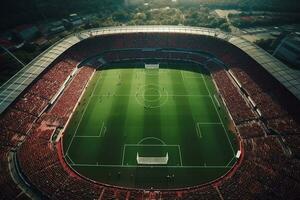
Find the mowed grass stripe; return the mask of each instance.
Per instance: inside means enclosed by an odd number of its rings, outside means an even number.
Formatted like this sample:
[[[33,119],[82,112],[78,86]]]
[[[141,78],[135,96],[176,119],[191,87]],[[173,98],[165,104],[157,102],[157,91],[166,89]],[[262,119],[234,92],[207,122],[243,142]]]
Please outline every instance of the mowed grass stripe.
[[[173,96],[169,96],[167,100],[167,103],[161,107],[161,124],[162,140],[168,142],[169,145],[176,145],[180,144],[180,133],[179,124],[177,120],[178,113],[176,107],[175,97]],[[165,88],[166,88],[167,94],[176,94],[177,90],[176,92],[175,88],[171,86],[176,83],[173,82],[172,76],[177,76],[175,75],[179,72],[178,71],[169,69],[169,73],[163,73],[160,75],[162,80],[161,86]],[[175,155],[170,155],[170,156],[174,156]]]
[[[182,96],[180,97],[174,97],[175,105],[174,109],[176,109],[177,115],[177,122],[179,129],[179,135],[177,136],[180,143],[182,158],[183,165],[193,165],[195,160],[193,155],[196,153],[194,146],[195,142],[198,144],[197,135],[195,134],[194,121],[192,114],[191,108],[189,102],[189,97]],[[181,75],[180,71],[177,71],[177,73],[172,74],[171,78],[172,86],[174,91],[179,92],[183,94],[188,94],[185,85],[185,81]]]
[[[125,139],[124,144],[135,144],[139,142],[143,136],[144,126],[143,128],[144,120],[144,108],[143,106],[138,104],[136,97],[139,88],[143,83],[144,85],[144,76],[139,73],[138,69],[134,69],[131,73],[133,73],[132,82],[131,87],[129,92],[128,90],[128,95],[130,95],[130,99],[128,105],[128,111],[126,114],[126,120],[124,130]]]
[[[124,141],[125,137],[124,135],[125,123],[127,115],[127,111],[130,98],[127,96],[120,98],[121,97],[111,96],[112,105],[108,119],[106,123],[107,131],[106,135],[103,139],[102,146],[98,148],[102,155],[99,159],[106,164],[116,164],[116,163],[120,164],[122,159],[122,154]],[[120,80],[115,80],[115,82],[112,82],[110,86],[111,88],[115,88],[115,94],[121,93],[125,91],[130,92],[133,78],[133,73],[127,73],[127,70],[121,70],[120,77]],[[117,81],[121,81],[121,84],[118,84]],[[110,156],[108,156],[108,151]]]
[[[145,106],[144,113],[144,125],[143,138],[152,137],[156,138],[161,139],[161,135],[160,110],[160,106],[157,105],[161,102],[152,102],[150,103],[147,99],[145,96],[144,102]],[[144,94],[147,95],[151,95],[153,91],[151,90],[147,91],[147,86],[151,85],[150,89],[151,88],[159,87],[160,82],[159,71],[160,70],[153,69],[156,71],[149,71],[145,70],[144,77],[145,75],[145,81],[144,83],[146,90]],[[147,174],[148,168],[137,168],[136,171],[135,184],[139,185],[143,185],[146,182],[151,182],[154,180],[150,180],[154,177],[144,175]],[[155,176],[164,177],[165,174],[168,174],[168,168],[160,168],[160,170],[156,172]],[[143,156],[151,156],[151,151],[147,148],[143,148],[139,150],[139,154]],[[156,108],[147,108],[147,106],[153,106]],[[158,149],[154,149],[160,151],[155,153],[161,153],[163,152]],[[144,141],[147,142],[153,142],[153,140],[149,140],[151,141]],[[150,75],[146,73],[151,73],[151,75]]]
[[[174,160],[177,162],[172,165],[176,165],[179,166],[183,165],[182,160],[181,154],[181,150],[180,146],[182,141],[180,139],[181,132],[180,131],[180,125],[178,122],[178,115],[182,113],[177,113],[175,98],[178,98],[173,96],[169,96],[168,101],[165,105],[161,107],[161,124],[162,140],[166,141],[168,145],[178,145],[177,150],[178,151],[173,151],[169,152],[169,158],[170,160]],[[161,86],[165,88],[169,87],[168,88],[167,93],[170,94],[176,94],[176,89],[171,85],[176,84],[172,78],[174,76],[176,77],[180,71],[176,70],[170,70],[169,73],[162,74],[160,78],[164,80],[164,84]],[[170,170],[167,172],[172,173]]]
[[[206,88],[206,86],[203,77],[203,73],[208,73],[203,67],[199,66],[197,66],[194,72],[190,72],[188,73],[193,73],[193,76],[199,78],[192,78],[185,81],[185,84],[186,88],[190,88],[194,89],[190,92],[195,93],[195,91],[201,91],[202,93],[207,95],[206,97],[198,96],[190,96],[189,99],[190,104],[193,109],[192,108],[192,112],[194,119],[195,123],[221,123],[216,112],[208,90],[210,88]]]
[[[181,73],[183,74],[183,78],[186,88],[188,95],[192,96],[193,95],[209,95],[206,89],[202,79],[201,80],[201,76],[199,76],[199,73],[190,71],[191,72],[182,71]],[[186,74],[187,73],[194,78],[186,78],[184,74]],[[197,67],[199,67],[198,65]]]
[[[143,127],[144,125],[144,131],[143,138],[140,139],[142,139],[148,137],[155,137],[160,139],[161,138],[161,134],[160,125],[161,127],[160,120],[160,101],[153,101],[152,103],[152,99],[148,99],[151,101],[148,101],[147,97],[144,97],[144,106],[145,104],[144,113],[144,122]],[[157,94],[155,93],[151,93],[153,92],[152,88],[159,87],[159,71],[155,69],[154,70],[156,71],[145,71],[145,79],[144,83],[146,91],[144,91],[144,94],[146,95]],[[152,75],[147,74],[147,73],[151,73]],[[157,75],[153,75],[154,72]],[[149,107],[153,106],[153,108]],[[149,88],[147,87],[150,86]]]

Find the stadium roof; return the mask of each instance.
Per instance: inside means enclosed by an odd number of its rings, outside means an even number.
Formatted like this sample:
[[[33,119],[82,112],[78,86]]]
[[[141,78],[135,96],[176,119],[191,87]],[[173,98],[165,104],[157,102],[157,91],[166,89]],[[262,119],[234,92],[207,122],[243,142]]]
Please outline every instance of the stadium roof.
[[[100,35],[123,33],[146,32],[165,32],[182,33],[211,36],[225,40],[236,46],[242,50],[255,60],[279,81],[292,93],[300,100],[300,72],[290,68],[254,44],[240,37],[231,35],[218,30],[198,27],[174,26],[124,26],[120,27],[110,27],[93,29],[70,35],[64,38],[53,45],[27,65],[4,84],[0,88],[0,112],[1,114],[25,89],[62,53],[75,44],[87,38]]]

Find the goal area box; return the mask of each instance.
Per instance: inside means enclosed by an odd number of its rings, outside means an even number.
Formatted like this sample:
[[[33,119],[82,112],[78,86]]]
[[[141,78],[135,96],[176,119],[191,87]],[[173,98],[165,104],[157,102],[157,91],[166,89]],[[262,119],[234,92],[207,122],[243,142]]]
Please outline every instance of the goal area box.
[[[123,150],[122,166],[123,165],[137,166],[152,166],[156,165],[169,166],[182,166],[181,154],[179,145],[173,145],[143,144],[125,144]]]

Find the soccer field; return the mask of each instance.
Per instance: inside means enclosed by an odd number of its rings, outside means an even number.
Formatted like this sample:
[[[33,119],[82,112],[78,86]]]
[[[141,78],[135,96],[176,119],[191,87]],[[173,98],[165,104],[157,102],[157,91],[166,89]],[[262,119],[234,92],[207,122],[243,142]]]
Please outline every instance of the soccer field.
[[[229,131],[228,127],[229,121],[223,105],[218,97],[209,73],[203,67],[196,65],[182,65],[176,67],[153,69],[149,69],[133,67],[106,67],[96,72],[89,84],[86,91],[67,128],[63,140],[63,149],[66,161],[75,171],[88,178],[104,183],[130,187],[157,188],[173,188],[191,186],[212,181],[228,172],[236,162],[237,140],[234,134]],[[146,164],[138,163],[137,155],[145,160]]]

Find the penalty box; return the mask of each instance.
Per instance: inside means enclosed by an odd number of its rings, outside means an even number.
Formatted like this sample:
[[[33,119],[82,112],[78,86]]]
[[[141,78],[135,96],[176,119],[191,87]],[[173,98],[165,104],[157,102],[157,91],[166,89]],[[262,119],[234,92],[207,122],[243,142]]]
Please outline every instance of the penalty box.
[[[156,144],[125,144],[123,147],[122,165],[139,166],[137,162],[137,155],[141,156],[142,157],[163,157],[167,155],[168,155],[168,161],[166,165],[169,166],[182,166],[182,161],[180,145],[176,145]]]

